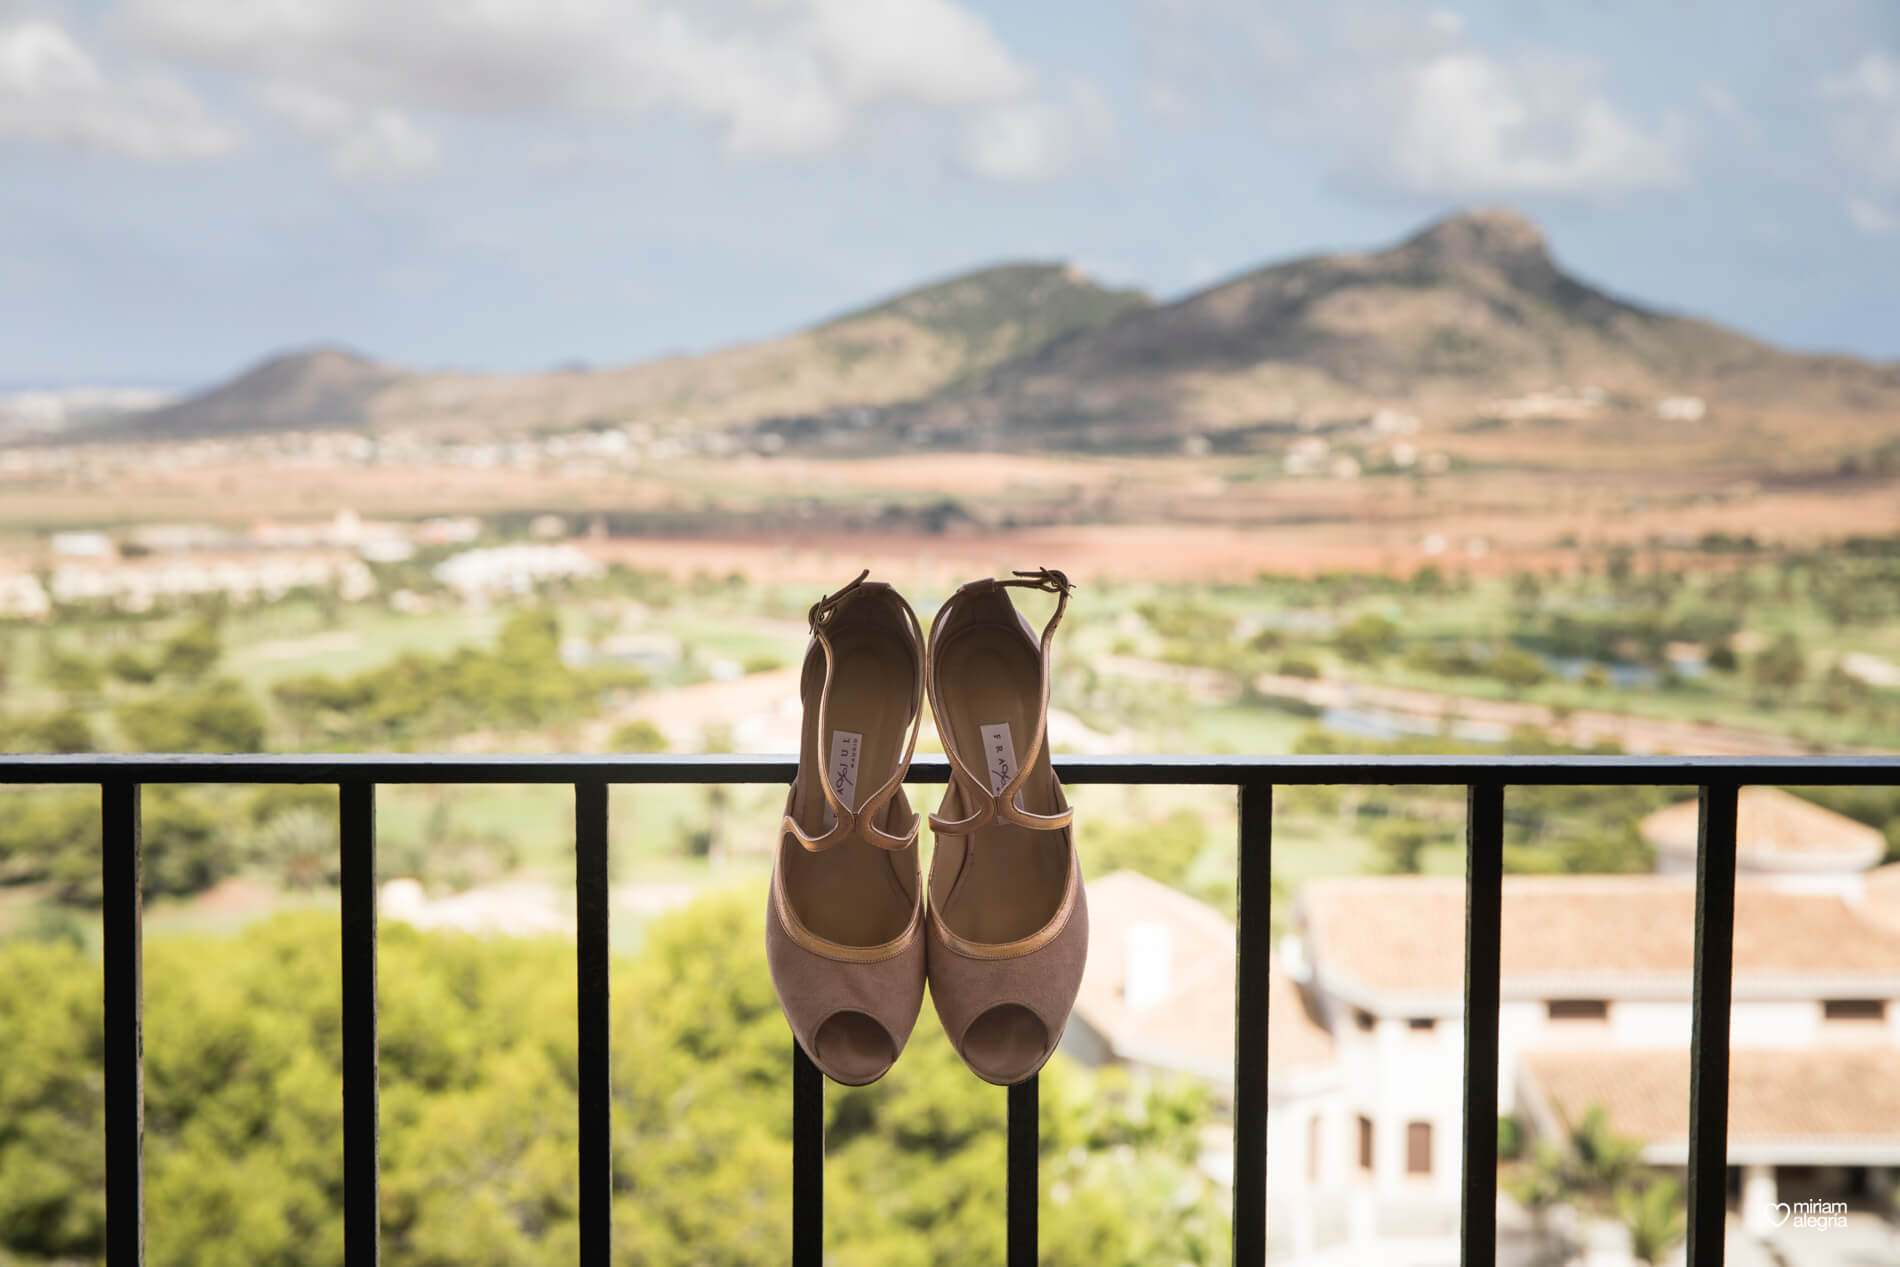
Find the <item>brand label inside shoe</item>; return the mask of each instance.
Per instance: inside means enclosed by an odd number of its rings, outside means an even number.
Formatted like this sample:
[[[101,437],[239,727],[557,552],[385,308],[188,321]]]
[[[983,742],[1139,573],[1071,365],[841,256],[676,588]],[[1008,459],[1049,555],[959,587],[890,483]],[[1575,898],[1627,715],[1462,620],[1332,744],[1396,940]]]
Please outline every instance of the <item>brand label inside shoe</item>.
[[[848,809],[856,809],[856,787],[862,738],[862,734],[841,730],[834,730],[831,735],[829,759],[827,764],[828,778],[833,796]],[[825,819],[827,826],[835,824],[836,818],[827,801]]]
[[[1000,795],[1017,772],[1016,756],[1010,727],[1007,722],[980,726],[981,737],[984,747],[992,794]]]

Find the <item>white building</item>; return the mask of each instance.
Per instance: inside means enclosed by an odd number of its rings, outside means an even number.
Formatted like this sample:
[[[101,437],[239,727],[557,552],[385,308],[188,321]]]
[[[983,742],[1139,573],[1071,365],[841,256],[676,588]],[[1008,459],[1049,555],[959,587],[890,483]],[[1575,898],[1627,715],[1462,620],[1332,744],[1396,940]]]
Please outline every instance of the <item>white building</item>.
[[[51,602],[39,577],[31,572],[0,573],[0,618],[44,619],[51,612]]]
[[[1313,880],[1302,888],[1269,983],[1269,1234],[1275,1260],[1403,1266],[1456,1262],[1463,1105],[1464,880],[1450,876],[1353,876]],[[1900,1173],[1900,864],[1876,868],[1885,844],[1878,832],[1773,789],[1745,789],[1740,797],[1731,1044],[1730,1185],[1737,1211],[1753,1234],[1773,1236],[1777,1201],[1832,1200],[1881,1209]],[[1605,1109],[1612,1131],[1639,1141],[1650,1165],[1686,1166],[1694,940],[1693,803],[1660,810],[1642,824],[1658,855],[1658,875],[1504,877],[1502,906],[1498,1113],[1515,1115],[1528,1135],[1558,1139],[1594,1105]],[[1201,1075],[1231,1092],[1234,930],[1216,911],[1142,877],[1123,872],[1091,882],[1091,958],[1064,1047],[1091,1064],[1113,1060]]]
[[[332,589],[345,601],[358,602],[376,592],[375,578],[359,558],[338,551],[270,551],[221,554],[205,552],[94,564],[64,563],[52,570],[49,586],[52,598],[61,603],[95,603],[130,612],[148,611],[162,601],[219,594],[236,601],[275,600],[298,588]]]
[[[462,551],[441,562],[434,571],[436,579],[468,600],[531,593],[543,581],[593,577],[602,573],[605,565],[571,545],[538,545],[518,544]]]

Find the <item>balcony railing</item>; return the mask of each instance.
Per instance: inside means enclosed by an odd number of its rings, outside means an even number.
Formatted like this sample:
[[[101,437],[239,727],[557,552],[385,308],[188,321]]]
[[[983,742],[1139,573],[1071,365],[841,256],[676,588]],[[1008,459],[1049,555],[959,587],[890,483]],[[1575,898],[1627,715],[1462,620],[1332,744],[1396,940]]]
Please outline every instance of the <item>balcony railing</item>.
[[[1508,785],[1693,786],[1700,788],[1689,1119],[1687,1256],[1690,1267],[1717,1267],[1724,1258],[1729,1051],[1738,791],[1742,785],[1900,786],[1900,757],[1136,757],[1056,757],[1056,771],[1067,784],[1228,786],[1238,795],[1238,903],[1233,1195],[1234,1263],[1263,1263],[1266,1249],[1269,910],[1272,788],[1275,784],[1463,785],[1468,795],[1462,1262],[1473,1267],[1495,1262],[1501,886],[1504,788]],[[344,1202],[346,1263],[366,1267],[379,1259],[377,965],[375,791],[378,784],[565,783],[573,786],[576,807],[580,1262],[590,1267],[611,1261],[608,788],[612,784],[789,784],[796,762],[773,756],[118,756],[0,756],[0,784],[99,784],[102,814],[107,1254],[114,1267],[144,1262],[140,793],[146,783],[330,783],[339,787],[342,915]],[[819,1267],[823,1242],[824,1078],[793,1043],[793,1264]],[[1038,1086],[1034,1078],[1007,1091],[1007,1258],[1009,1267],[1030,1267],[1038,1257]],[[945,761],[923,756],[910,769],[915,782],[945,782]]]

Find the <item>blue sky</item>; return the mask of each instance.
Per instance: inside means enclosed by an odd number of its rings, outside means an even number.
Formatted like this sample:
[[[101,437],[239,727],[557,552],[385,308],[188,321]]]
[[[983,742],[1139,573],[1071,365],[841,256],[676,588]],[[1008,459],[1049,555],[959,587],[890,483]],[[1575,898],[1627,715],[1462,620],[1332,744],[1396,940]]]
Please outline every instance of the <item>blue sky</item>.
[[[770,335],[917,282],[1002,258],[1060,258],[1166,297],[1292,254],[1382,244],[1461,205],[1513,205],[1543,225],[1562,263],[1613,290],[1795,345],[1900,359],[1900,4],[1710,0],[1409,4],[1380,0],[1271,4],[1263,0],[483,0],[0,0],[0,385],[203,384],[280,349],[335,340],[405,367],[499,369],[618,363]]]

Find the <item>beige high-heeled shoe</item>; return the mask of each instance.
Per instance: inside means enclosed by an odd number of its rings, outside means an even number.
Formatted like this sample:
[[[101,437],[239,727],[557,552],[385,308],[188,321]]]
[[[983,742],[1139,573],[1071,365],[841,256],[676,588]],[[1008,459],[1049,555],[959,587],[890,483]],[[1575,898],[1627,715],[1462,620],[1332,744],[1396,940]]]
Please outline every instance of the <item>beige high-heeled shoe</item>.
[[[766,923],[767,958],[781,1005],[796,1039],[820,1070],[839,1083],[862,1086],[884,1075],[903,1049],[921,1008],[925,969],[924,906],[917,842],[919,822],[902,790],[920,725],[926,661],[920,628],[910,605],[887,584],[865,581],[866,573],[810,609],[811,633],[800,685],[804,709],[799,766],[781,826]]]
[[[1044,569],[1005,580],[980,580],[961,587],[939,610],[930,635],[928,689],[935,721],[951,766],[950,786],[930,824],[936,836],[928,892],[927,930],[929,991],[946,1033],[971,1071],[992,1084],[1011,1085],[1032,1077],[1052,1054],[1065,1028],[1084,971],[1088,938],[1086,901],[1072,833],[1072,812],[1050,765],[1046,745],[1051,641],[1072,589],[1062,573]],[[1039,639],[1008,597],[1011,586],[1056,593],[1057,605]]]

